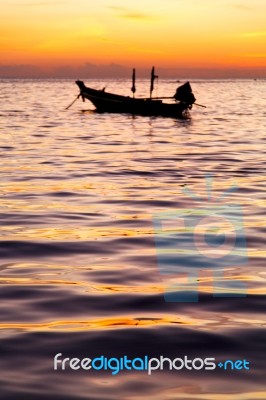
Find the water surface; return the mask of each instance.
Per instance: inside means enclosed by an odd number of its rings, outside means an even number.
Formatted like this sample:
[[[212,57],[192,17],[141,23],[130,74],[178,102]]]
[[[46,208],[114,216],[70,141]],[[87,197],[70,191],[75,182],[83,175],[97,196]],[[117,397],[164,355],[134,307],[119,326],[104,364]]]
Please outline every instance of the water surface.
[[[266,81],[191,81],[198,102],[208,108],[193,107],[191,120],[181,120],[124,115],[94,114],[91,104],[78,101],[69,111],[64,110],[78,92],[72,80],[1,80],[0,145],[1,191],[0,213],[1,225],[0,258],[1,395],[3,399],[144,399],[199,399],[248,400],[266,398],[264,378],[265,334],[265,252],[264,248],[265,204],[265,155]],[[175,277],[161,274],[156,246],[155,215],[176,210],[193,210],[196,202],[184,193],[184,188],[189,188],[204,200],[196,205],[204,211],[210,207],[205,178],[206,174],[213,174],[212,195],[213,202],[234,184],[239,187],[226,200],[242,207],[248,259],[245,265],[225,265],[219,284],[226,287],[231,280],[237,279],[246,285],[246,297],[213,298],[214,287],[212,271],[204,269],[199,275],[199,299],[197,303],[165,302],[164,293]],[[251,371],[159,371],[149,376],[143,371],[123,372],[112,377],[111,372],[53,371],[53,356],[59,352],[68,357],[122,357],[163,356],[173,358],[185,356],[224,359],[246,359],[250,361]],[[130,81],[86,81],[92,87],[101,88],[107,84],[106,90],[129,95]],[[172,81],[161,81],[154,95],[173,95],[178,84]],[[147,96],[149,87],[148,81],[139,81],[138,95]]]

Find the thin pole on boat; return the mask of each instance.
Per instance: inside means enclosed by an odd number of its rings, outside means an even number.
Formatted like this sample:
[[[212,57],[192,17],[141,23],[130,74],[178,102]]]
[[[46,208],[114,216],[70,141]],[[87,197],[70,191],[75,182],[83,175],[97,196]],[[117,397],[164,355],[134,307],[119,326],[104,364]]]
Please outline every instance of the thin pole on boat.
[[[133,68],[132,79],[132,85],[131,90],[133,94],[133,99],[135,96],[136,89],[135,82],[136,75],[135,71],[135,68]]]
[[[200,107],[207,108],[207,106],[196,103],[194,103],[195,105]]]
[[[79,98],[81,94],[79,94],[75,99],[69,106],[64,109],[67,110],[79,99]]]
[[[170,99],[174,99],[174,96],[170,97],[154,97],[153,100],[157,100]],[[200,103],[192,103],[195,105],[200,107],[207,108],[207,106],[199,104]],[[147,98],[144,99],[147,100]]]
[[[152,69],[151,74],[150,92],[150,100],[152,97],[152,93],[154,89],[154,80],[159,78],[157,77],[159,76],[155,75],[155,69],[153,65]]]
[[[163,97],[164,96],[160,97],[153,97],[153,100],[160,100],[169,99],[173,99],[174,101],[174,96],[169,96]],[[194,103],[194,105],[205,108],[207,108],[207,106],[199,104],[200,103]],[[149,98],[139,98],[145,100],[149,100]]]

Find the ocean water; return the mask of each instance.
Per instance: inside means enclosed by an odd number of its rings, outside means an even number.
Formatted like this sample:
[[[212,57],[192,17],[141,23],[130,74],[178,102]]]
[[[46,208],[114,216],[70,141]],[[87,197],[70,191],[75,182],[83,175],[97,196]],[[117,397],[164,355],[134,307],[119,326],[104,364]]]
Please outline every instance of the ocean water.
[[[260,80],[192,80],[191,84],[198,103],[208,107],[193,107],[190,119],[184,120],[95,113],[89,102],[77,102],[68,110],[64,110],[79,92],[71,80],[0,80],[0,105],[1,236],[0,247],[0,398],[5,400],[136,399],[242,400],[265,399],[265,328],[265,175],[266,81]],[[149,375],[146,370],[123,370],[113,375],[114,370],[54,370],[54,355],[62,352],[62,358],[129,357],[210,358],[223,363],[227,360],[247,360],[250,369],[217,368],[213,370],[197,369],[171,369],[155,370]],[[130,81],[87,81],[88,86],[129,95]],[[173,96],[178,83],[160,80],[154,94],[158,96]],[[139,81],[137,95],[148,95],[149,81]],[[218,200],[233,186],[236,187],[222,201]],[[219,220],[209,230],[208,225],[213,217]]]

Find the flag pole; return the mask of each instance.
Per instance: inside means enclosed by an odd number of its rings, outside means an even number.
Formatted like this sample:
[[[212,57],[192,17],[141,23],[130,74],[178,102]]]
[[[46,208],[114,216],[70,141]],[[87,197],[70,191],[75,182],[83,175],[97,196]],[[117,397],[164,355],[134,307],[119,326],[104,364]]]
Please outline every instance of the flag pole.
[[[150,92],[150,100],[152,97],[152,93],[154,89],[154,80],[159,78],[157,77],[159,76],[155,75],[155,69],[153,65],[152,69],[151,74]]]
[[[135,96],[136,89],[135,82],[136,75],[135,71],[135,68],[133,68],[132,79],[132,85],[131,90],[133,94],[133,99]]]

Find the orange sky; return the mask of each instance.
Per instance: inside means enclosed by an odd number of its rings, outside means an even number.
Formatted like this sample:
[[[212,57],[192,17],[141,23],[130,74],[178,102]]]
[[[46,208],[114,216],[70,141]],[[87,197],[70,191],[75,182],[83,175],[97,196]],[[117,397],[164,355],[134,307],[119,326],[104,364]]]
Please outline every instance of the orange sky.
[[[64,0],[0,0],[1,11],[0,22],[0,66],[25,64],[52,68],[63,65],[76,66],[87,62],[98,65],[114,63],[126,66],[149,67],[154,64],[162,68],[210,68],[214,69],[245,68],[251,71],[258,67],[266,69],[266,25],[265,21],[266,7],[266,0],[140,0],[128,1],[122,0]]]

